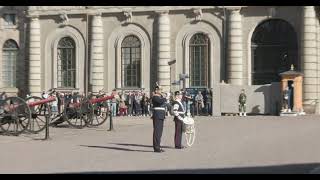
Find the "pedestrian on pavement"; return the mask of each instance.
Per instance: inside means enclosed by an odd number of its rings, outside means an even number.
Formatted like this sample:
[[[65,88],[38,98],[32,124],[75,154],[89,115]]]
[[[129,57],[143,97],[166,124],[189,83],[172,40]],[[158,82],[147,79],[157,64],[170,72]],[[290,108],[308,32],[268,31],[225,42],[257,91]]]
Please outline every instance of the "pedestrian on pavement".
[[[195,98],[197,111],[196,110],[198,116],[200,112],[200,115],[204,106],[204,102],[202,93],[200,92],[202,91],[198,91],[198,93]]]
[[[119,106],[119,116],[126,116],[127,114],[127,106],[125,104],[124,100],[121,100]]]
[[[117,114],[117,109],[116,111],[117,105],[117,101],[119,98],[118,94],[116,93],[116,89],[113,89],[112,92],[112,94],[116,94],[115,95],[111,100],[111,109],[112,115],[114,118]]]

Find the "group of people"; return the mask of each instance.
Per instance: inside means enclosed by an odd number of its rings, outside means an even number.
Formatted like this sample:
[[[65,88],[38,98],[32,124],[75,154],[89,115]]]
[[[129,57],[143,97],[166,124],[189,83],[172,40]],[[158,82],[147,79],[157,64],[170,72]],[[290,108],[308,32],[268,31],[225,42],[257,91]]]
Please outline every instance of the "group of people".
[[[142,90],[136,91],[127,91],[115,92],[118,90],[114,89],[113,91],[117,95],[112,99],[107,101],[106,103],[110,109],[112,116],[139,116],[137,117],[144,116],[152,116],[153,110],[153,104],[151,98],[155,92],[152,92],[150,98],[148,94]],[[192,116],[203,114],[212,115],[212,92],[208,90],[206,93],[199,91],[197,95],[192,96],[189,92],[185,90],[181,90],[182,96],[182,103],[185,110],[191,113]],[[172,105],[175,98],[173,94],[169,92],[162,94],[165,99],[166,103],[165,107],[165,116],[171,116],[172,109]],[[99,91],[98,95],[105,95],[104,91]]]
[[[118,116],[151,116],[151,110],[150,112],[151,102],[149,97],[145,92],[141,91],[137,91],[119,92],[115,89],[111,92],[116,95],[111,99],[106,101],[106,104],[109,108],[113,117]],[[96,97],[103,96],[107,93],[101,90]],[[89,96],[93,96],[92,93],[89,92]]]
[[[208,89],[207,89],[204,91],[198,91],[197,94],[191,95],[190,92],[184,89],[184,90],[180,91],[182,92],[182,102],[184,107],[187,111],[191,113],[192,116],[201,115],[208,115],[212,116],[212,91]]]

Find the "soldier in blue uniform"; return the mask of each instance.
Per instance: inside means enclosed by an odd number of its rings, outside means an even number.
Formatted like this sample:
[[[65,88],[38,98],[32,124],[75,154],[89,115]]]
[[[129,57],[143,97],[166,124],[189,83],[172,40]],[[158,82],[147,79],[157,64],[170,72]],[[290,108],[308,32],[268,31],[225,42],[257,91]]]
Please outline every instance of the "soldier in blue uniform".
[[[153,109],[153,113],[152,117],[153,121],[153,144],[154,152],[160,153],[165,151],[160,147],[162,133],[163,131],[163,125],[165,117],[165,110],[166,102],[166,98],[162,96],[161,92],[161,88],[158,86],[156,86],[154,94],[152,98]]]
[[[179,91],[176,91],[175,94],[176,99],[173,103],[173,108],[175,127],[175,134],[174,141],[176,150],[177,149],[182,149],[186,147],[182,146],[182,133],[183,123],[183,119],[185,116],[185,110],[183,105],[181,101],[183,93]]]
[[[241,91],[241,95],[240,93],[238,101],[239,103],[239,115],[242,116],[246,116],[246,101],[247,97],[245,93],[245,91],[243,88]]]

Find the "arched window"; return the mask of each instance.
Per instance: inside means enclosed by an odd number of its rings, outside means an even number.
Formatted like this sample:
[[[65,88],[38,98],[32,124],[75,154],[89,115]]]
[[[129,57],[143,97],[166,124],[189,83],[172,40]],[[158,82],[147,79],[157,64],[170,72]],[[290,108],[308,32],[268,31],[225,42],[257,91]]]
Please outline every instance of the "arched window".
[[[189,45],[190,51],[190,81],[190,87],[208,87],[208,81],[209,65],[208,61],[209,57],[209,39],[205,34],[201,33],[196,33],[198,34],[193,35],[190,41],[190,47]]]
[[[293,27],[287,22],[283,20],[279,19],[271,19],[263,22],[257,26],[253,33],[251,41],[251,51],[253,67],[252,70],[253,84],[256,85],[269,84],[272,82],[279,82],[280,78],[279,74],[290,69],[292,63],[297,70],[301,69],[298,63],[298,49],[297,36],[295,32]]]
[[[57,73],[58,71],[57,81],[58,87],[69,88],[75,88],[76,86],[76,66],[75,47],[75,43],[73,39],[69,37],[64,37],[59,41],[57,49]]]
[[[141,77],[140,78],[141,70],[141,43],[139,39],[135,36],[134,35],[130,35],[126,37],[125,38],[121,45],[121,59],[122,87],[140,87]]]
[[[16,73],[17,61],[18,51],[18,47],[17,43],[13,40],[10,39],[5,42],[3,46],[2,71],[2,76],[3,86],[6,87],[16,87]]]

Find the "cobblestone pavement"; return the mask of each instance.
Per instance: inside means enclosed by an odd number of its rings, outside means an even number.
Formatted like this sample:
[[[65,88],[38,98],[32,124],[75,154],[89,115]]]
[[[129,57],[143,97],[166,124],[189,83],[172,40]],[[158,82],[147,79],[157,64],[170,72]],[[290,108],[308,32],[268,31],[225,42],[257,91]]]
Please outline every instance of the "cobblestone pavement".
[[[225,117],[195,117],[197,134],[195,144],[191,147],[180,151],[173,148],[174,125],[172,117],[168,117],[165,123],[162,141],[165,151],[164,153],[154,153],[152,147],[152,120],[148,117],[114,118],[114,125],[115,131],[107,131],[109,127],[109,122],[97,128],[73,129],[64,125],[59,128],[50,128],[50,134],[51,140],[44,141],[45,132],[35,135],[23,134],[18,137],[0,135],[0,173],[320,173],[320,167],[320,120],[320,116],[280,117],[269,116]]]

